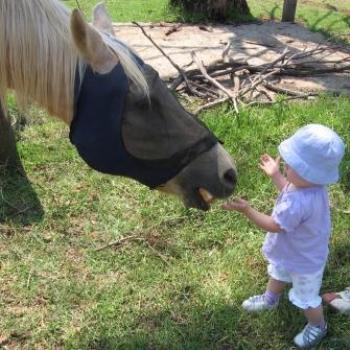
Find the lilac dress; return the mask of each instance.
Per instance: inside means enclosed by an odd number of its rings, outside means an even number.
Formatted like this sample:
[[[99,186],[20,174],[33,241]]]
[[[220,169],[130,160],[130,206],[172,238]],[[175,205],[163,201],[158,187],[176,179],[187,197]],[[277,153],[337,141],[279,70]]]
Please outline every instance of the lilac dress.
[[[272,216],[275,221],[283,230],[283,232],[277,233],[267,233],[263,247],[263,253],[267,260],[272,264],[284,268],[287,272],[302,274],[310,274],[321,270],[325,265],[328,255],[329,250],[328,246],[331,229],[330,211],[328,195],[326,187],[322,186],[315,186],[307,188],[297,188],[293,187],[288,184],[283,188],[278,197],[273,211]]]

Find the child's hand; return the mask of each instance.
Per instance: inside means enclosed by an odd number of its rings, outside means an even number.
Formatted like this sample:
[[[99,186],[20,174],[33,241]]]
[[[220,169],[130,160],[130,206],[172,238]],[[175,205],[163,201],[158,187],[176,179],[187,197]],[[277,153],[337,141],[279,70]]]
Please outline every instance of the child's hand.
[[[279,156],[275,159],[273,159],[270,155],[266,154],[263,154],[260,158],[260,162],[259,167],[270,177],[272,177],[281,171],[279,169],[280,167],[280,156]]]
[[[247,212],[250,207],[250,206],[249,202],[241,198],[239,198],[231,201],[229,201],[223,204],[222,207],[223,209],[231,211],[237,211],[243,213]]]

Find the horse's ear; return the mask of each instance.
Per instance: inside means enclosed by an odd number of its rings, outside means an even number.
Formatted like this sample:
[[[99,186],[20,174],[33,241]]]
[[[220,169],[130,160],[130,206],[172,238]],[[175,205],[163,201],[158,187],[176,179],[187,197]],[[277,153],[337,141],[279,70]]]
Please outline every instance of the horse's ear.
[[[105,5],[103,2],[96,5],[93,10],[93,26],[100,30],[108,33],[112,35],[114,35],[113,26],[112,27],[112,22],[106,10]]]
[[[93,69],[94,70],[102,74],[110,72],[119,61],[115,54],[110,50],[104,42],[100,34],[84,20],[83,16],[79,10],[75,9],[72,13],[71,18],[71,30],[74,42],[79,52],[82,56]]]

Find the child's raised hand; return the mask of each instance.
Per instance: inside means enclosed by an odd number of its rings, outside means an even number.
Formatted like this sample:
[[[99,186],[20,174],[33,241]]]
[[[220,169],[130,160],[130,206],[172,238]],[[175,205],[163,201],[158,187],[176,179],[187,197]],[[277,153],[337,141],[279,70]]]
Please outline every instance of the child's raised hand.
[[[238,198],[231,201],[229,201],[223,204],[222,207],[223,209],[231,211],[237,211],[242,213],[246,212],[249,208],[250,207],[249,202],[241,198]]]
[[[280,156],[279,156],[275,159],[273,159],[270,155],[266,154],[263,154],[260,158],[260,162],[259,166],[270,178],[279,172],[280,162]]]

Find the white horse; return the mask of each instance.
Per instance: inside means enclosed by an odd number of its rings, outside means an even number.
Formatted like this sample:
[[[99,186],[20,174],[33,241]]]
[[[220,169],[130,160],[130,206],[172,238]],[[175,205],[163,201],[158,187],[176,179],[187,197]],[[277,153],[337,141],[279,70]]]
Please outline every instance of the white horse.
[[[222,198],[229,196],[234,189],[236,181],[236,171],[230,156],[207,129],[186,111],[181,106],[160,80],[158,75],[125,45],[111,35],[112,27],[102,6],[95,7],[93,26],[86,22],[78,10],[69,11],[63,4],[56,0],[0,0],[0,107],[6,108],[6,95],[8,90],[14,91],[19,105],[24,109],[33,102],[71,126],[72,141],[85,161],[97,170],[113,173],[109,168],[115,168],[114,159],[129,158],[126,163],[118,164],[115,174],[131,177],[149,186],[179,196],[187,206],[208,210],[210,201],[215,197]],[[110,106],[121,102],[119,121],[116,128],[121,135],[114,134],[108,123],[116,123]],[[119,156],[120,149],[113,148],[116,143],[125,147],[123,158]],[[103,139],[110,137],[121,141],[110,140],[108,152]],[[93,154],[85,156],[85,147],[90,147]],[[122,84],[128,90],[119,93],[118,89]],[[117,102],[112,103],[107,99],[110,94]],[[92,165],[93,161],[101,163],[101,167]],[[93,80],[90,84],[87,76]],[[135,167],[132,171],[127,167]],[[106,152],[110,154],[104,158]]]

